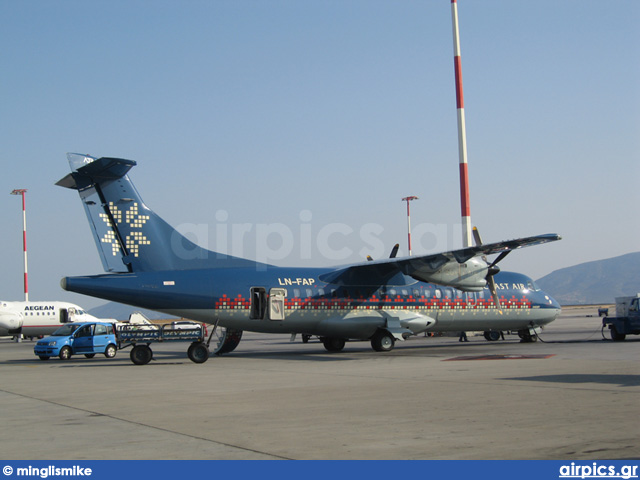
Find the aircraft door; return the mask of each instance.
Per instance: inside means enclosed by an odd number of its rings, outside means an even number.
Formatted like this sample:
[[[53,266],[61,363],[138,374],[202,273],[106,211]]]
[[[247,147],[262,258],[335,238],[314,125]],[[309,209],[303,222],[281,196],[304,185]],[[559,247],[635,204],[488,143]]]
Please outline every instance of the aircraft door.
[[[70,321],[69,317],[69,313],[67,309],[68,308],[61,308],[59,312],[59,317],[60,323],[67,323]]]
[[[269,292],[269,320],[285,320],[285,304],[286,290],[279,288],[272,288]]]
[[[251,287],[251,302],[250,319],[257,319],[261,320],[265,318],[265,316],[267,305],[267,293],[265,288],[261,287]]]

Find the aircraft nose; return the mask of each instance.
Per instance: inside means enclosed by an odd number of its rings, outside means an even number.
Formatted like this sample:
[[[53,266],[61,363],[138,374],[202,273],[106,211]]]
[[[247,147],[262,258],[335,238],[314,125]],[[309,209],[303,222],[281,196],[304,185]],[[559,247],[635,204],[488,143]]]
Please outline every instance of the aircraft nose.
[[[548,300],[550,306],[553,308],[561,309],[561,305],[552,297],[550,295],[546,294],[545,297],[546,300]]]

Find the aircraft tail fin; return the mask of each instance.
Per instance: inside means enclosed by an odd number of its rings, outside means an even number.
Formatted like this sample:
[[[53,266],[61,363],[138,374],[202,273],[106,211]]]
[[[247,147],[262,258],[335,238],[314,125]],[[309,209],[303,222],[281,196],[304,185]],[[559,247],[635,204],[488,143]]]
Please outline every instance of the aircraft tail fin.
[[[198,246],[172,227],[145,205],[128,175],[128,171],[136,165],[135,161],[108,157],[96,158],[86,155],[68,153],[68,159],[72,172],[55,184],[79,191],[105,271],[110,272],[131,272],[236,267],[256,267],[264,265],[253,261],[214,252]]]

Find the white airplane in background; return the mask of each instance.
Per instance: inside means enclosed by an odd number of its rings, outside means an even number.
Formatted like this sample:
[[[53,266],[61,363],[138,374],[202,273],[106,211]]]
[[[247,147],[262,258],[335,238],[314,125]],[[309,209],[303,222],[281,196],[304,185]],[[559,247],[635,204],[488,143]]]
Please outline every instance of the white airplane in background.
[[[19,339],[23,337],[37,337],[51,334],[63,324],[71,322],[94,321],[99,320],[77,305],[68,302],[52,301],[29,302],[23,301],[15,302],[0,301],[0,336],[15,336]]]

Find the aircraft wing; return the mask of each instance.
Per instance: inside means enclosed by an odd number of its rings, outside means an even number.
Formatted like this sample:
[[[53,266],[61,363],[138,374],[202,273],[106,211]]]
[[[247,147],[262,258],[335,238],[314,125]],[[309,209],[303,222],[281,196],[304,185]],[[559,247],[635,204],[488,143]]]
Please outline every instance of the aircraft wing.
[[[545,234],[535,236],[470,247],[436,254],[370,261],[341,268],[320,276],[320,280],[329,283],[340,285],[356,285],[369,286],[386,284],[389,280],[399,273],[410,276],[415,280],[454,286],[460,288],[478,289],[478,272],[482,273],[481,279],[485,278],[489,265],[485,260],[479,265],[470,265],[468,271],[460,272],[459,266],[476,257],[495,254],[503,254],[521,248],[556,241],[562,238],[556,234]],[[448,276],[441,275],[444,270],[449,270]],[[457,272],[453,277],[450,275],[453,270]],[[450,277],[453,281],[446,281]]]

